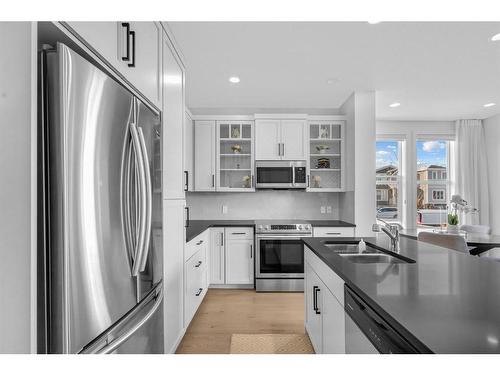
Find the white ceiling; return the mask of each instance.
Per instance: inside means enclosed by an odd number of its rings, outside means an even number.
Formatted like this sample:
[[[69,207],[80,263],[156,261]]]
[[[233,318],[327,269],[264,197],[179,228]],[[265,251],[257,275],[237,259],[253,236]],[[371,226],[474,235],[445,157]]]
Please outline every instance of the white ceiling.
[[[500,42],[491,42],[489,38],[500,32],[500,22],[385,22],[374,25],[362,22],[170,22],[169,26],[186,59],[187,71],[186,103],[189,108],[314,108],[318,109],[338,108],[354,90],[375,90],[377,94],[377,119],[428,120],[453,120],[459,118],[485,118],[500,112]],[[230,84],[227,79],[234,74],[242,79],[239,84]],[[402,104],[397,108],[388,108],[389,104],[396,101]],[[487,109],[482,104],[496,102],[497,106]],[[334,78],[335,82],[328,85],[327,80]]]

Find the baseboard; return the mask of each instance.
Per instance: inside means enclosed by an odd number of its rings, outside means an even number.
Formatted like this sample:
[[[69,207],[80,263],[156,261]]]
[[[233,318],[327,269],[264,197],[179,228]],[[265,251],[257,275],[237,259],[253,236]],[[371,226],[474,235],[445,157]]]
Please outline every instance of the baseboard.
[[[182,340],[183,339],[186,332],[186,328],[183,328],[179,336],[172,347],[166,354],[175,354],[176,351]]]
[[[209,288],[214,289],[255,289],[253,284],[211,284],[210,283]]]

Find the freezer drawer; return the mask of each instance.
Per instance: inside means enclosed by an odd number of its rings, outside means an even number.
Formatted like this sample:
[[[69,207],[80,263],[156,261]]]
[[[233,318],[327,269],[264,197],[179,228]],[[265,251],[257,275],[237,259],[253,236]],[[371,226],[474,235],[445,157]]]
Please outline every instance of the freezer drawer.
[[[145,354],[164,353],[163,332],[163,281],[160,281],[149,294],[132,309],[121,319],[80,351],[79,354],[107,354],[111,353],[124,354]]]

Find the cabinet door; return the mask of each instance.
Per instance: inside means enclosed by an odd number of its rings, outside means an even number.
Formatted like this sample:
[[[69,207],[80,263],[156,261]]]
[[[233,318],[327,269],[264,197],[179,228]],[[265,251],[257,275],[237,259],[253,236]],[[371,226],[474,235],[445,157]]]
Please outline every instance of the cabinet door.
[[[314,349],[317,354],[322,354],[322,332],[321,307],[317,297],[321,290],[318,293],[317,288],[321,289],[321,281],[308,263],[305,263],[305,306],[306,310],[305,313],[306,319],[305,326]]]
[[[329,290],[324,285],[320,291],[322,312],[321,313],[322,317],[322,350],[324,354],[345,354],[345,315],[344,308]]]
[[[194,165],[195,171],[195,191],[215,191],[215,121],[195,121],[195,143],[194,147],[195,155],[195,161]]]
[[[306,133],[305,135],[306,127],[306,122],[303,120],[281,120],[281,141],[283,145],[282,148],[282,160],[306,160]]]
[[[209,271],[209,284],[224,284],[225,282],[224,245],[224,228],[211,228],[210,231],[211,238],[210,242]]]
[[[183,162],[184,166],[184,179],[185,177],[184,185],[185,183],[184,189],[188,191],[194,191],[193,185],[194,177],[193,171],[194,171],[193,165],[194,151],[194,124],[188,112],[185,113],[184,140],[184,158]]]
[[[226,270],[226,284],[252,284],[254,277],[254,251],[253,240],[245,239],[227,239],[226,244],[225,260]],[[227,233],[226,229],[226,238],[228,238]]]
[[[163,227],[164,234],[163,239],[164,248],[163,259],[163,265],[164,291],[165,295],[164,302],[164,312],[165,316],[164,333],[165,346],[166,353],[172,352],[182,332],[184,325],[184,288],[183,281],[185,236],[184,217],[184,212],[185,202],[182,200],[163,200],[163,214],[164,218]]]
[[[163,33],[160,24],[156,22],[131,22],[130,27],[131,31],[135,32],[135,47],[130,39],[131,59],[135,59],[135,67],[129,67],[127,63],[122,64],[122,70],[127,79],[144,95],[156,105],[160,108],[161,102],[161,73],[162,69],[161,64],[161,52],[162,37]],[[177,81],[176,86],[182,86],[184,80],[182,73],[168,77],[171,82],[174,78]]]
[[[280,135],[280,120],[255,120],[255,146],[256,160],[281,160],[280,142],[281,144]]]
[[[184,116],[185,111],[184,104],[184,91],[183,82],[184,72],[183,68],[176,59],[169,47],[166,37],[163,44],[163,130],[164,134],[163,141],[163,162],[164,177],[163,181],[164,191],[164,198],[169,199],[185,199],[184,184],[185,178],[183,164],[183,138]]]
[[[114,67],[119,70],[119,66],[123,64],[122,57],[125,57],[125,51],[123,51],[119,42],[122,37],[125,38],[126,29],[122,27],[120,22],[67,22],[66,24],[74,31],[91,47]]]

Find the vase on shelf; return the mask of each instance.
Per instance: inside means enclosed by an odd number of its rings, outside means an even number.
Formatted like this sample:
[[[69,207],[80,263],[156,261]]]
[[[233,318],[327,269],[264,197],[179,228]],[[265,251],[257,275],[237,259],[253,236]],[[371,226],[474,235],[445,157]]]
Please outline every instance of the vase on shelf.
[[[454,225],[448,224],[447,227],[447,232],[450,233],[458,234],[459,232],[459,230],[458,225]]]

